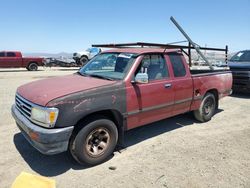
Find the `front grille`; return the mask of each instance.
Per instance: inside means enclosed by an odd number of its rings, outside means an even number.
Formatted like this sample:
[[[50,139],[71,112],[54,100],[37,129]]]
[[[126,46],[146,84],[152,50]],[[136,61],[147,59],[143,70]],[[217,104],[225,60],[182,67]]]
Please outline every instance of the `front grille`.
[[[234,80],[243,80],[247,81],[250,80],[248,77],[246,77],[234,76],[234,78],[233,76]]]
[[[230,67],[230,69],[232,72],[235,71],[250,71],[250,67]]]
[[[250,71],[242,71],[236,70],[238,71],[234,70],[230,70],[232,71],[232,74],[234,79],[238,79],[249,80],[250,78]]]
[[[31,114],[32,104],[25,99],[20,96],[16,94],[15,101],[16,106],[20,113],[22,113],[25,117],[29,119],[31,118]]]

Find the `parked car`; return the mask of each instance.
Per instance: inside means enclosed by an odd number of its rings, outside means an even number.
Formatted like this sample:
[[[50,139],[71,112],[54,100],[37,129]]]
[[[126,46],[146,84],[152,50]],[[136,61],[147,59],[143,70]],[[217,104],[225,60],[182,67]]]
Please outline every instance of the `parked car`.
[[[237,53],[229,60],[228,65],[233,74],[233,90],[236,91],[250,92],[250,50],[245,50]]]
[[[201,122],[210,121],[219,105],[219,99],[230,94],[232,83],[232,75],[230,71],[195,70],[190,71],[187,63],[180,50],[153,48],[119,48],[100,53],[92,59],[75,74],[37,81],[20,86],[16,91],[15,103],[12,107],[12,114],[18,126],[25,137],[40,153],[51,155],[69,150],[74,158],[80,163],[95,165],[105,161],[113,152],[117,144],[122,144],[125,131],[186,112],[192,111],[196,119]],[[107,64],[111,60],[115,61]]]
[[[24,67],[28,70],[30,71],[34,71],[38,70],[38,66],[43,66],[44,64],[44,60],[43,58],[35,57],[23,57],[21,52],[15,51],[1,51],[0,54],[0,68],[19,68]]]
[[[101,49],[100,48],[92,47],[93,48],[88,48],[87,50],[79,52],[73,53],[73,58],[76,62],[78,65],[82,66],[86,64],[89,60],[101,52]]]
[[[62,57],[56,58],[51,57],[49,58],[45,58],[45,66],[50,67],[56,66],[63,67],[73,67],[77,66],[77,65],[74,59],[61,56]]]

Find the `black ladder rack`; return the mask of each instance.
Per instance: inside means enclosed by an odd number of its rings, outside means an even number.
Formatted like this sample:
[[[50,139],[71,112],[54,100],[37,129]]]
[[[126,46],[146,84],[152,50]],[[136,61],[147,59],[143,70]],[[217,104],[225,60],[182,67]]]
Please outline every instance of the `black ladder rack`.
[[[92,47],[109,48],[125,48],[142,47],[140,48],[149,47],[156,47],[166,49],[179,49],[188,56],[189,60],[189,65],[191,68],[191,50],[194,49],[195,49],[190,43],[187,45],[174,45],[170,44],[154,43],[138,42],[134,42],[136,43],[127,43],[101,44],[93,44]],[[225,61],[227,62],[228,51],[228,47],[227,44],[225,48],[215,48],[203,47],[199,47],[200,50],[219,51],[221,51],[225,52]],[[187,48],[188,52],[185,51]]]

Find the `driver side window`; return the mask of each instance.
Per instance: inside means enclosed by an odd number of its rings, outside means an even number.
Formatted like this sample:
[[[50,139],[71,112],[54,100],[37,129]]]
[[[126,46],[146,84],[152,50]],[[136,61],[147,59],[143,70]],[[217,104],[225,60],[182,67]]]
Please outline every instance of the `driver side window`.
[[[139,73],[147,73],[149,81],[158,80],[169,77],[168,68],[167,70],[166,62],[163,56],[164,55],[158,54],[146,54],[148,55],[144,55],[144,56],[141,63],[136,72],[136,74]]]

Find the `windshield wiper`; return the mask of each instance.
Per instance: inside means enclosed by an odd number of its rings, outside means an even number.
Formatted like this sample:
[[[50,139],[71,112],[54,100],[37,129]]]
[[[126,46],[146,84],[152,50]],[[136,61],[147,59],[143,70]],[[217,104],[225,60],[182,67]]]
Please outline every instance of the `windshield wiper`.
[[[81,71],[77,71],[76,74],[78,74],[82,76],[90,76],[88,74],[80,72]]]
[[[88,76],[99,78],[109,80],[113,80],[111,81],[115,80],[109,77],[104,76],[95,74],[89,74]]]
[[[83,74],[79,71],[78,70],[75,74],[81,75]]]

